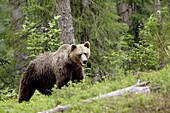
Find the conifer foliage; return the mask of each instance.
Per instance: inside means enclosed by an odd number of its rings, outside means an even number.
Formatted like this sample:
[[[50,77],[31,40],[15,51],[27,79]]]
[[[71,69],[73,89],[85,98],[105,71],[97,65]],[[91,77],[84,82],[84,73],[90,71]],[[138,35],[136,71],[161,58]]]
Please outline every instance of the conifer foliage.
[[[162,55],[165,59],[165,64],[169,64],[169,57],[168,57],[170,48],[169,43],[169,25],[168,6],[166,2],[160,1],[161,9],[162,23],[158,24],[158,20],[155,15],[155,5],[153,0],[111,0],[66,0],[70,2],[70,7],[73,27],[69,26],[74,34],[75,43],[82,43],[88,40],[91,44],[91,53],[90,61],[85,69],[86,75],[93,78],[95,80],[101,80],[106,76],[114,76],[121,72],[125,74],[132,71],[135,72],[153,70],[158,70],[159,68],[160,50]],[[22,75],[26,67],[32,59],[39,54],[51,51],[54,51],[62,44],[60,35],[62,28],[57,27],[62,23],[62,19],[57,10],[56,0],[14,0],[1,0],[0,5],[0,12],[2,16],[0,18],[0,47],[4,49],[0,49],[0,77],[2,77],[0,84],[0,89],[13,86],[17,89],[17,81]],[[123,12],[118,12],[119,7],[123,7]],[[157,45],[161,44],[161,48]],[[69,43],[74,43],[74,39],[73,41]],[[126,19],[122,18],[126,16]]]

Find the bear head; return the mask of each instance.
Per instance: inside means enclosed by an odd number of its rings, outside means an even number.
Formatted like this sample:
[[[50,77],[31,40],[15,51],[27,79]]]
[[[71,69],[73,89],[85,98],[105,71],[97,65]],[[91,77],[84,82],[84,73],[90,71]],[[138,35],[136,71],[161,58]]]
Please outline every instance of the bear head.
[[[79,45],[72,44],[71,46],[70,59],[79,66],[83,67],[86,63],[87,65],[87,61],[90,55],[90,43],[88,42],[83,43],[85,44],[77,44]]]

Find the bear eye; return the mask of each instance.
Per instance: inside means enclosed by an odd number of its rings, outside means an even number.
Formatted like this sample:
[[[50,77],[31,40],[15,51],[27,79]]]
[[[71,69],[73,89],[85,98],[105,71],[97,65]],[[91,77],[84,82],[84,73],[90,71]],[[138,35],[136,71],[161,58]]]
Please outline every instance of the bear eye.
[[[85,56],[87,56],[87,53],[84,53]]]
[[[77,55],[80,57],[81,57],[81,54]]]

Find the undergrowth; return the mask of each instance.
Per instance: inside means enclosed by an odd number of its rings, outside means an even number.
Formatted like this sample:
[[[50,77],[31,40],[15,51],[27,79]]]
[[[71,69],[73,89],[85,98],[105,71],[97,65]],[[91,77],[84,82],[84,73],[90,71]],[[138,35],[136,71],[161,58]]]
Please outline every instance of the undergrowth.
[[[51,96],[47,96],[41,95],[37,90],[36,92],[29,102],[24,102],[20,104],[17,101],[16,94],[12,93],[14,96],[10,96],[10,99],[8,93],[1,93],[0,108],[0,112],[5,113],[4,112],[8,113],[12,112],[13,113],[33,113],[46,110],[51,109],[59,105],[65,105],[70,104],[77,105],[65,111],[67,113],[105,113],[109,113],[117,112],[121,113],[132,112],[144,112],[148,113],[153,112],[170,112],[170,97],[167,95],[170,95],[170,66],[167,67],[160,71],[148,73],[142,73],[144,74],[139,73],[135,75],[131,74],[118,76],[120,75],[118,73],[116,77],[109,78],[105,78],[102,82],[96,82],[95,84],[91,84],[91,81],[87,78],[81,83],[76,84],[71,82],[67,83],[70,85],[67,87],[62,87],[62,89],[53,89],[53,93]],[[134,94],[125,94],[121,96],[117,97],[112,97],[103,99],[95,100],[89,103],[83,103],[82,100],[88,99],[113,91],[133,85],[137,83],[138,79],[142,81],[151,81],[151,87],[160,87],[159,91],[155,92],[148,93]]]

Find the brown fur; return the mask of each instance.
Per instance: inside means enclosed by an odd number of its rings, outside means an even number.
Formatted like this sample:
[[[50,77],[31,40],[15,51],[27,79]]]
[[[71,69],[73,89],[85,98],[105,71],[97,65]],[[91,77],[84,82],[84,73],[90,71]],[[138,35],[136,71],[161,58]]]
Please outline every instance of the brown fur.
[[[29,101],[36,89],[40,91],[43,94],[47,95],[51,94],[51,90],[54,86],[54,84],[57,84],[57,87],[60,88],[65,85],[67,85],[67,82],[70,80],[74,81],[75,80],[79,81],[83,79],[84,75],[83,68],[82,70],[83,64],[84,62],[85,64],[90,55],[90,43],[88,42],[83,43],[85,44],[71,45],[65,44],[59,47],[59,48],[56,52],[46,53],[39,56],[29,65],[25,73],[21,79],[19,91],[19,95],[18,102],[20,103],[23,101]]]

